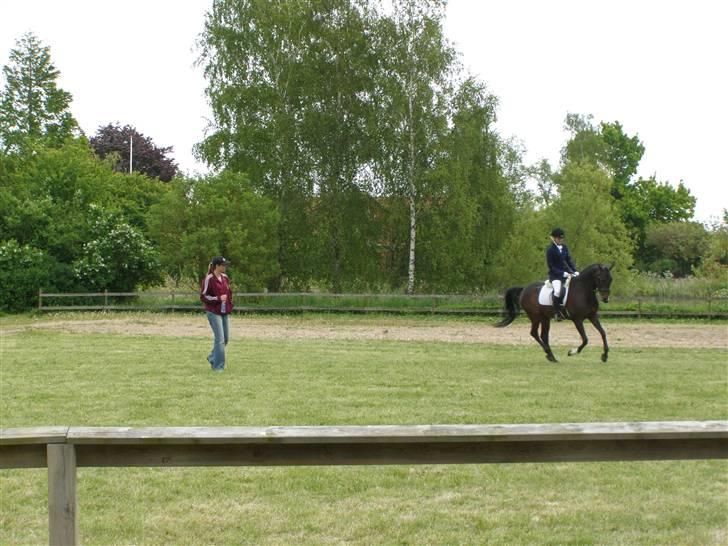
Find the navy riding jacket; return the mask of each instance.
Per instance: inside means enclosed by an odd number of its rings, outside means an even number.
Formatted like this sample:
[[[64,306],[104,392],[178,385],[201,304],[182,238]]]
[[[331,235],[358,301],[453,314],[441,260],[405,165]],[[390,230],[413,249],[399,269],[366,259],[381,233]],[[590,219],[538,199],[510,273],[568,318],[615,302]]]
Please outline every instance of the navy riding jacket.
[[[546,259],[548,267],[548,276],[550,281],[559,280],[564,280],[564,272],[573,273],[576,271],[576,267],[570,255],[568,248],[565,244],[562,244],[561,252],[555,243],[552,243],[548,248],[546,252]]]

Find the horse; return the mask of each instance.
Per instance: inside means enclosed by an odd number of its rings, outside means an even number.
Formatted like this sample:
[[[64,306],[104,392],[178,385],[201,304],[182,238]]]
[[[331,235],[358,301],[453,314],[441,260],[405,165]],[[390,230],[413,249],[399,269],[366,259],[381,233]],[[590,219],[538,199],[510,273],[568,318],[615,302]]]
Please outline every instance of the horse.
[[[569,356],[581,353],[588,341],[584,328],[584,320],[588,319],[601,335],[603,342],[602,362],[607,362],[609,350],[605,331],[601,325],[598,314],[599,303],[596,294],[597,290],[604,303],[608,303],[612,278],[610,269],[615,265],[592,264],[584,269],[578,276],[572,277],[566,302],[564,306],[568,314],[568,318],[573,321],[582,339],[581,345],[568,351]],[[549,345],[550,322],[554,315],[554,307],[539,304],[538,297],[544,282],[537,282],[524,287],[518,286],[509,288],[504,295],[505,318],[494,326],[505,327],[512,323],[517,315],[520,306],[531,320],[531,335],[545,351],[547,359],[552,362],[558,362]],[[541,327],[540,336],[538,331],[539,323]]]

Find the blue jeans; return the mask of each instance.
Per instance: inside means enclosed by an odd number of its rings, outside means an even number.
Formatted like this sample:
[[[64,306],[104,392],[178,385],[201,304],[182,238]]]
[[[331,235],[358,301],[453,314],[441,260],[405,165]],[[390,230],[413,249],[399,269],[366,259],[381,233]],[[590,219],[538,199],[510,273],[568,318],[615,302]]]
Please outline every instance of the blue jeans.
[[[225,348],[229,339],[229,315],[220,315],[210,312],[206,312],[207,317],[214,335],[214,340],[211,352],[207,359],[210,363],[213,369],[224,369],[225,365]]]

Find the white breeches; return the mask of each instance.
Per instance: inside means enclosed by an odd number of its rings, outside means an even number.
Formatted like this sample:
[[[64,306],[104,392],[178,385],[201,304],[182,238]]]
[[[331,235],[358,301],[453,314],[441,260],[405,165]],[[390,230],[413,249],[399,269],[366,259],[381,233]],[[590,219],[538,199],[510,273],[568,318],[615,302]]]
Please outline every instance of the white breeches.
[[[555,280],[551,281],[554,291],[554,297],[559,297],[561,293],[562,284],[562,280]]]

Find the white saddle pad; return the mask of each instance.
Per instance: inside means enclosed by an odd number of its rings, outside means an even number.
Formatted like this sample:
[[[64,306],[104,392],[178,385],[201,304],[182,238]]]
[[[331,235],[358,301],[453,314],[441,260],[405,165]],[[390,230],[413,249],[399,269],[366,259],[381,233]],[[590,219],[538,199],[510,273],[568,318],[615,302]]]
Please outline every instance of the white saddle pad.
[[[539,293],[538,299],[539,305],[549,306],[553,306],[553,287],[550,280],[546,280],[544,284]],[[562,287],[565,291],[563,302],[564,306],[568,298],[570,279],[569,277]]]

